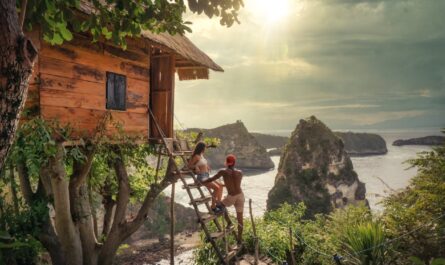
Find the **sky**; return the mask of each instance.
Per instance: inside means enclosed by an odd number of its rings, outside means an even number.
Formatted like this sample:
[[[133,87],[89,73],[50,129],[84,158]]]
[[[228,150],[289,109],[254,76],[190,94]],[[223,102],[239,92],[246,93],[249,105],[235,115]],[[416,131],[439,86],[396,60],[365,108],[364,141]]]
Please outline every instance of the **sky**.
[[[238,16],[241,23],[228,28],[220,26],[218,20],[196,15],[187,15],[187,19],[192,22],[193,33],[186,35],[226,71],[224,73],[210,72],[210,80],[176,81],[175,114],[183,127],[211,128],[241,120],[252,131],[293,129],[300,119],[314,115],[333,129],[342,130],[444,128],[445,122],[445,1],[437,0],[244,0],[245,5]]]

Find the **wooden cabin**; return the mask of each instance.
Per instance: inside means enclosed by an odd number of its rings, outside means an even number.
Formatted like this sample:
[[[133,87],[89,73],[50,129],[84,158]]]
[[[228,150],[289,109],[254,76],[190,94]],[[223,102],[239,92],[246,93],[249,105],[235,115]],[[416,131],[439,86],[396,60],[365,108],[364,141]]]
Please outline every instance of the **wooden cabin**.
[[[141,38],[128,39],[128,48],[124,50],[110,42],[92,43],[89,36],[76,34],[71,42],[67,42],[60,46],[53,46],[43,41],[43,37],[39,29],[27,34],[39,50],[39,54],[30,83],[26,107],[33,115],[39,115],[45,119],[56,119],[63,124],[69,124],[73,127],[75,136],[87,136],[92,134],[103,117],[109,110],[113,121],[119,122],[126,133],[156,139],[159,135],[148,112],[149,107],[152,111],[156,120],[167,137],[173,137],[175,74],[182,80],[209,79],[209,70],[224,71],[185,36],[144,32]],[[110,125],[106,129],[111,133],[116,128]]]

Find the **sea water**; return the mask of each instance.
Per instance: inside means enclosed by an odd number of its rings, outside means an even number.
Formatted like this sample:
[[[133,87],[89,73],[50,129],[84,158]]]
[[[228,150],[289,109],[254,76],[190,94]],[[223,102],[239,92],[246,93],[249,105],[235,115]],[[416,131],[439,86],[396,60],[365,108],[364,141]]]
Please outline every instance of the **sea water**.
[[[400,139],[405,139],[433,135],[440,135],[440,130],[425,130],[421,131],[374,132],[382,136],[385,140],[387,145],[388,153],[384,155],[357,157],[351,157],[354,168],[358,175],[360,180],[366,185],[366,196],[373,211],[379,211],[383,208],[380,203],[382,199],[392,193],[402,189],[409,185],[410,179],[416,175],[418,169],[410,167],[407,161],[415,158],[419,153],[433,150],[428,146],[392,146],[393,141]],[[247,218],[249,209],[248,199],[252,199],[252,207],[253,215],[258,216],[262,216],[266,209],[268,193],[273,186],[277,172],[277,168],[280,160],[279,156],[270,157],[276,166],[273,170],[265,171],[246,171],[242,184],[242,188],[245,194],[246,200],[244,213]],[[175,264],[190,264],[193,260],[193,250],[189,250],[175,256]],[[180,189],[176,189],[175,197],[177,202],[189,207],[189,198],[185,190]],[[284,136],[290,136],[290,131],[272,131],[267,133]],[[164,265],[169,264],[169,260],[162,260],[157,264]],[[169,186],[165,192],[168,196],[172,192]]]
[[[429,135],[440,135],[440,130],[425,130],[423,131],[390,131],[376,132],[384,138],[387,144],[388,153],[384,155],[357,157],[351,157],[354,168],[358,175],[360,180],[366,185],[366,196],[370,204],[371,209],[378,211],[383,207],[378,203],[386,196],[407,186],[410,180],[417,172],[416,168],[411,168],[407,161],[414,158],[420,153],[426,151],[430,151],[432,147],[424,146],[392,146],[394,140],[426,136]],[[275,165],[274,169],[267,171],[245,171],[245,177],[243,178],[242,187],[246,198],[245,209],[246,215],[249,211],[248,199],[252,199],[252,207],[253,215],[258,216],[262,216],[266,209],[268,193],[274,185],[275,177],[277,173],[277,168],[280,160],[280,156],[272,156],[271,158]],[[185,190],[176,188],[175,201],[189,207],[190,200]],[[274,131],[266,133],[285,136],[290,135],[290,131]],[[165,191],[166,195],[170,196],[171,190],[169,186]]]

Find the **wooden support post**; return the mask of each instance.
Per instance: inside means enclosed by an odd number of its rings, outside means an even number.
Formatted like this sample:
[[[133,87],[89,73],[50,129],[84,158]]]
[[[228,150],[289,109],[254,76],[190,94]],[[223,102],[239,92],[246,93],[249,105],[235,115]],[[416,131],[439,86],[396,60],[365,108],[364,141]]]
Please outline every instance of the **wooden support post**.
[[[161,159],[161,147],[159,147],[158,152],[158,157],[156,170],[155,175],[155,183],[159,182],[158,181],[158,176],[160,167]]]
[[[292,229],[293,228],[289,227],[289,231],[290,245],[290,251],[291,261],[291,265],[296,265],[295,257],[294,253],[294,249],[293,236]]]
[[[259,261],[259,242],[258,237],[256,232],[256,228],[253,216],[252,209],[252,199],[249,199],[249,208],[251,220],[254,237],[255,243],[255,252],[254,259],[255,257],[254,264],[257,265]]]
[[[225,246],[225,264],[229,264],[228,256],[229,250],[228,245],[228,241],[226,235],[226,229],[225,218],[222,218],[222,223],[223,235]],[[227,211],[227,209],[224,210]]]
[[[171,197],[170,214],[171,219],[170,228],[170,264],[173,265],[174,265],[175,249],[174,250],[175,245],[174,244],[175,224],[175,183],[172,183]]]

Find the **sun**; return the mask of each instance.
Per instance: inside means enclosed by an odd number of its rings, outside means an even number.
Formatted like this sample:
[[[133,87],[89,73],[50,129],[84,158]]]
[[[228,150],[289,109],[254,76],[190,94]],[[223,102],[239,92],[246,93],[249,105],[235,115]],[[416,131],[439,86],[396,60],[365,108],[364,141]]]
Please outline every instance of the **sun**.
[[[290,7],[289,0],[274,0],[272,1],[268,0],[256,0],[251,2],[251,6],[252,4],[254,10],[257,14],[263,18],[264,22],[267,22],[267,24],[274,24],[283,20],[289,15]]]

